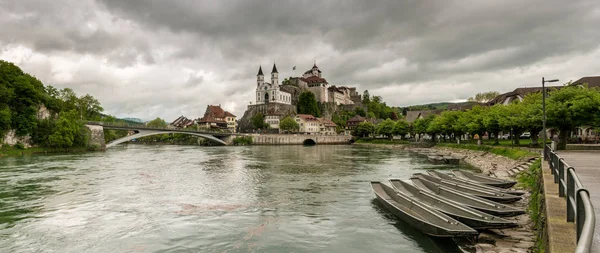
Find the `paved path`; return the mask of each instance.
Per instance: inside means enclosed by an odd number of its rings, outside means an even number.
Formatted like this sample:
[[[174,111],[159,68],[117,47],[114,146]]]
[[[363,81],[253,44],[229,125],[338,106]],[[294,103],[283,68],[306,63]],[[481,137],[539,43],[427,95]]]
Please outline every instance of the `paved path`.
[[[575,170],[582,183],[588,190],[595,210],[596,218],[594,240],[592,248],[592,252],[600,252],[600,150],[578,151],[565,150],[557,152],[560,157],[564,158],[567,164],[575,168]]]

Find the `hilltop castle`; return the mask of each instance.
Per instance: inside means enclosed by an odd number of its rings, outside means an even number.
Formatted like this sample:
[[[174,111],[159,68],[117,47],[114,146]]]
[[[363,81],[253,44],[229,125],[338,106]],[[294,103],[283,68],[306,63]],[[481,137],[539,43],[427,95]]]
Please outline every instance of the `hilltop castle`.
[[[311,92],[314,94],[317,101],[323,103],[331,102],[340,105],[351,105],[361,101],[361,97],[357,92],[355,87],[335,86],[330,86],[326,79],[322,77],[322,72],[317,66],[315,62],[312,68],[308,70],[300,77],[290,77],[289,84]],[[295,105],[296,100],[292,98],[292,94],[281,89],[283,85],[279,85],[278,72],[275,63],[271,73],[271,83],[264,82],[264,75],[262,70],[262,66],[259,66],[259,70],[257,75],[256,104],[278,103],[282,104]]]

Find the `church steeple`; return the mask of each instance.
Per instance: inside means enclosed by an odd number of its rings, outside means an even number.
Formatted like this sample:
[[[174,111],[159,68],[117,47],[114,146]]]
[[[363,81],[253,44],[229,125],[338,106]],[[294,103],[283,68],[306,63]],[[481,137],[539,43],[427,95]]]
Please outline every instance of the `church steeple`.
[[[262,66],[259,66],[259,70],[257,76],[257,86],[261,86],[264,82],[264,75],[262,71]]]
[[[262,66],[259,66],[259,70],[257,75],[260,76],[264,76],[262,69]]]
[[[278,79],[278,72],[275,64],[274,62],[273,68],[271,74],[271,83],[277,87],[278,84],[279,86]]]

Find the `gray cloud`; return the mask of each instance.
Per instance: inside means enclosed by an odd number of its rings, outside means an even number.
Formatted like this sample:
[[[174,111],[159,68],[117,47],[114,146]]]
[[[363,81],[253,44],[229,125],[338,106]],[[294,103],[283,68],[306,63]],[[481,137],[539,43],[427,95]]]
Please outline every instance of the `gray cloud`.
[[[319,1],[246,1],[74,0],[54,1],[24,0],[0,2],[0,57],[14,62],[46,83],[61,87],[70,87],[81,93],[89,93],[99,98],[109,113],[121,116],[135,116],[147,119],[158,116],[171,120],[183,113],[189,117],[200,117],[207,104],[220,104],[240,116],[248,103],[254,100],[255,76],[259,63],[267,70],[277,61],[281,80],[310,68],[315,59],[331,84],[356,86],[382,96],[391,106],[464,99],[478,92],[493,90],[503,92],[522,86],[535,86],[543,75],[556,77],[566,81],[585,75],[595,75],[594,60],[600,56],[600,30],[596,28],[600,21],[600,3],[594,0],[566,1],[559,0],[505,1],[367,1],[361,0]],[[294,66],[298,67],[295,73],[290,69]]]

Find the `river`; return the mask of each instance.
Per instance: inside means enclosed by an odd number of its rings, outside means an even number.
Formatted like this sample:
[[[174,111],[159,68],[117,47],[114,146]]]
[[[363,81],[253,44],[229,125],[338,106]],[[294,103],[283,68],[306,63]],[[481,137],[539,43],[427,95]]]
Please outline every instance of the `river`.
[[[81,154],[51,155],[0,158],[0,252],[458,252],[457,246],[451,241],[442,241],[426,236],[395,219],[378,205],[369,184],[370,180],[385,180],[391,178],[407,178],[413,173],[432,167],[425,159],[414,156],[405,151],[351,146],[259,146],[225,147],[163,146],[125,145],[102,152]]]

